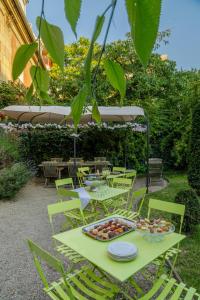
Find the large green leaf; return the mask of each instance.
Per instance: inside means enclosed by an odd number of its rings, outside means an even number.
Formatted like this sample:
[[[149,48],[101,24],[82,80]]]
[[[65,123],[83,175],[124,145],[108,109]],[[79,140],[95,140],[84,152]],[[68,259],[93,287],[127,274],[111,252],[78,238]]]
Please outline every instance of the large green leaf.
[[[26,44],[19,47],[15,55],[12,68],[12,74],[13,80],[16,80],[23,71],[26,66],[26,65],[35,52],[38,46],[38,44],[37,43],[33,43],[31,44]]]
[[[45,70],[38,66],[32,66],[30,70],[30,73],[32,78],[33,84],[37,92],[42,92],[47,93],[49,86],[49,75],[48,71]]]
[[[98,123],[102,122],[101,121],[101,117],[98,107],[96,100],[95,99],[92,107],[92,118]]]
[[[71,27],[71,28],[77,38],[76,29],[77,23],[80,15],[82,0],[65,0],[65,14],[68,21]]]
[[[99,36],[101,32],[104,23],[105,17],[103,16],[97,16],[94,31],[92,37],[91,43],[89,48],[87,56],[85,62],[84,66],[85,76],[85,82],[87,86],[88,90],[88,94],[92,93],[91,92],[91,65],[93,52],[94,44]]]
[[[156,40],[159,27],[159,23],[161,11],[161,6],[162,0],[131,0],[126,0],[126,6],[130,25],[131,29],[132,37],[134,41],[136,51],[143,65],[146,67],[147,65],[152,51]]]
[[[41,23],[41,27],[40,32],[42,40],[47,50],[51,57],[54,61],[60,68],[62,71],[64,67],[64,39],[63,34],[60,28],[54,25],[49,23],[45,20],[43,18],[37,17],[36,23],[39,31],[40,25],[40,21]]]
[[[71,115],[72,115],[75,127],[79,124],[85,103],[86,103],[87,95],[87,86],[86,88],[85,84],[79,92],[78,95],[74,98],[72,103],[71,106]]]
[[[124,97],[125,97],[126,89],[126,81],[124,72],[121,66],[117,63],[109,59],[108,59],[104,61],[104,66],[107,77],[109,81],[114,88],[118,90],[121,96],[121,105]]]

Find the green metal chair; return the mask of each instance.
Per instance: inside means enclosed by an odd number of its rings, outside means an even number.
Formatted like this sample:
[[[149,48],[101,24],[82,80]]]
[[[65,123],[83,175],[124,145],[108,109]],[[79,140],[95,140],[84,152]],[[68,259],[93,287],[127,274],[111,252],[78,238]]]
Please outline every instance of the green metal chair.
[[[114,172],[118,172],[125,173],[126,169],[125,167],[113,167],[112,171]]]
[[[88,167],[79,167],[78,170],[78,172],[83,173],[81,174],[86,175],[90,173],[90,168]]]
[[[61,261],[52,255],[48,252],[44,250],[35,243],[28,239],[28,245],[31,252],[33,256],[35,266],[37,271],[44,286],[44,291],[51,299],[56,300],[89,300],[87,299],[96,300],[111,299],[115,299],[115,295],[119,292],[119,289],[116,285],[109,281],[107,277],[105,279],[96,274],[90,267],[84,266],[77,270],[71,273],[65,271],[64,267]],[[43,267],[43,263],[44,263],[59,274],[58,280],[50,283],[47,278]]]
[[[144,300],[149,300],[153,299],[160,300],[168,300],[166,299],[175,300],[200,300],[200,294],[198,294],[194,288],[187,288],[185,284],[183,282],[179,283],[173,278],[168,278],[167,274],[162,274],[156,281],[151,289],[142,296],[140,297],[136,297],[133,299]],[[126,295],[123,291],[122,294]],[[131,299],[131,297],[128,298]]]
[[[148,212],[148,217],[149,219],[152,211],[152,210],[156,210],[172,214],[176,214],[176,215],[180,216],[180,224],[178,230],[179,233],[181,233],[182,229],[183,222],[185,211],[185,205],[175,203],[171,202],[164,201],[156,199],[149,199]],[[178,253],[182,252],[181,251],[179,248],[179,244],[178,243],[177,247],[173,247],[167,251],[167,252],[164,257],[165,259],[169,259],[175,256],[174,261],[172,267],[174,267],[177,259]],[[163,255],[159,258],[163,259]],[[159,261],[156,262],[159,263]]]
[[[79,172],[77,172],[77,175],[79,186],[82,187],[84,186],[84,182],[85,176],[84,177],[83,173]]]
[[[112,187],[122,189],[127,189],[129,190],[128,195],[126,194],[123,196],[113,199],[113,198],[103,201],[104,209],[107,213],[110,212],[111,212],[118,207],[122,207],[125,203],[127,203],[130,193],[132,186],[132,181],[131,179],[116,177],[112,179]]]
[[[129,202],[127,203],[125,208],[118,208],[113,211],[112,214],[118,214],[127,218],[133,220],[140,215],[141,209],[143,205],[146,193],[146,187],[145,187],[137,190],[132,193],[129,198]]]
[[[133,186],[136,178],[137,173],[134,169],[132,172],[129,172],[124,174],[125,176],[125,178],[131,178],[132,182],[132,184]]]
[[[58,214],[62,214],[64,215],[74,210],[80,210],[80,216],[82,220],[82,224],[86,224],[86,221],[83,213],[81,209],[80,208],[81,204],[79,199],[74,199],[76,200],[72,200],[64,201],[59,203],[51,204],[47,206],[48,212],[49,220],[51,227],[53,236],[55,234],[56,234],[54,226],[53,217]],[[55,240],[53,240],[55,248],[55,250],[62,254],[70,260],[74,264],[84,260],[83,257],[76,253],[75,251],[68,247],[62,244],[58,244]],[[67,217],[67,220],[70,224],[73,229],[76,225],[71,219]],[[61,189],[57,190],[60,192]]]
[[[50,218],[52,214],[53,215],[58,213],[63,213],[73,228],[74,227],[80,226],[86,224],[90,221],[95,221],[96,218],[98,214],[97,212],[92,212],[92,209],[89,210],[85,209],[83,211],[80,198],[78,192],[68,190],[64,189],[59,189],[57,194],[63,198],[68,201],[62,201],[58,203],[48,205],[48,213]]]
[[[58,190],[60,187],[66,187],[72,189],[74,189],[73,179],[71,178],[64,178],[66,179],[61,179],[55,180],[56,189]]]

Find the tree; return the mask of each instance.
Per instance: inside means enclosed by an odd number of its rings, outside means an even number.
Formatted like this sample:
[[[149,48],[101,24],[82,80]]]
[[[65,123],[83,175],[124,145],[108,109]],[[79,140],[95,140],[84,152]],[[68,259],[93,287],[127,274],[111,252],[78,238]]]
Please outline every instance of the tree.
[[[192,127],[190,145],[189,157],[188,178],[189,183],[192,188],[194,188],[198,195],[200,195],[200,103],[199,101],[194,108],[192,116]]]

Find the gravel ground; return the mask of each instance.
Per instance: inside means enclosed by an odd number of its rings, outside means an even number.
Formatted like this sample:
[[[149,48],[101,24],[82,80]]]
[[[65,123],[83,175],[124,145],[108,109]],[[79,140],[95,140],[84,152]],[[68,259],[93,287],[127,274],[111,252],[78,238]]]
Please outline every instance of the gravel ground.
[[[13,201],[0,202],[0,300],[44,300],[48,299],[43,292],[41,282],[35,270],[32,257],[27,247],[26,239],[31,239],[37,242],[43,247],[51,252],[52,252],[51,232],[47,212],[47,205],[56,201],[56,190],[53,188],[46,188],[41,184],[31,181],[19,192]],[[144,180],[142,179],[136,183],[137,188],[144,184]],[[56,279],[51,271],[50,277],[53,277],[50,279]]]

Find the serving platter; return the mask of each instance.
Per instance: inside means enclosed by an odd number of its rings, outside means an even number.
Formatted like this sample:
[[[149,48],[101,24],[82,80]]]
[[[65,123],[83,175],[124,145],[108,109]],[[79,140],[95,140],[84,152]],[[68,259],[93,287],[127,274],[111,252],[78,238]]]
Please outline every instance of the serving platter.
[[[101,221],[97,222],[91,225],[88,225],[82,228],[82,232],[87,235],[94,239],[105,242],[110,241],[130,232],[135,230],[135,223],[125,218],[121,217],[111,217]]]

